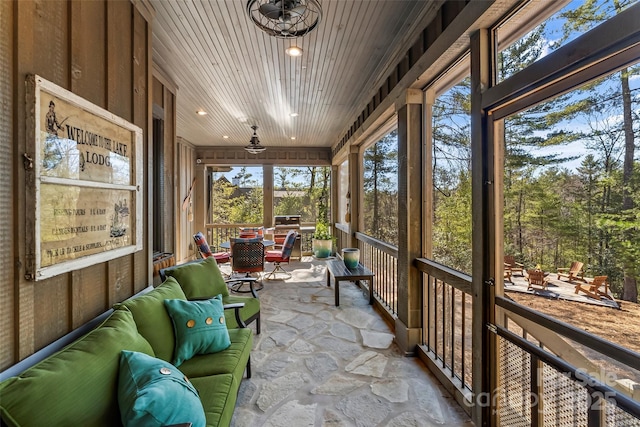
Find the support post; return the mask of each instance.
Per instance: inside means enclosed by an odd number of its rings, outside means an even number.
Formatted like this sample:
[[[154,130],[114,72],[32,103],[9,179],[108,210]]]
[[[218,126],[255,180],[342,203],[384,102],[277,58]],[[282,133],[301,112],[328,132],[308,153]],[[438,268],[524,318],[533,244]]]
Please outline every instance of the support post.
[[[273,205],[274,207],[274,169],[273,165],[264,165],[263,168],[263,227],[268,228],[273,226],[274,214]]]
[[[207,214],[208,208],[206,205],[208,199],[207,195],[208,169],[203,163],[197,163],[195,166],[195,175],[196,182],[192,193],[192,197],[194,212],[194,229],[201,231],[206,234]]]
[[[360,147],[356,146],[351,146],[348,160],[349,162],[349,191],[351,195],[351,221],[349,224],[349,238],[348,242],[351,247],[357,247],[357,241],[355,237],[356,232],[363,229],[364,225],[364,216],[360,214],[364,199],[362,169],[363,156],[360,152]]]
[[[472,386],[473,396],[472,419],[477,427],[495,425],[494,393],[497,385],[498,362],[496,352],[496,336],[488,330],[488,326],[495,323],[494,315],[495,293],[495,247],[494,170],[494,154],[493,141],[490,135],[487,112],[481,108],[483,92],[491,83],[491,68],[490,64],[491,38],[487,29],[481,29],[471,35],[471,139],[472,161],[472,283],[473,295],[472,342],[473,374]],[[491,402],[491,405],[478,405],[482,402]],[[479,396],[491,396],[487,399],[478,399]]]
[[[398,316],[395,327],[396,337],[400,348],[408,355],[414,354],[416,346],[420,344],[422,339],[422,296],[421,273],[413,264],[413,260],[422,256],[423,221],[422,216],[422,163],[423,159],[422,136],[423,113],[422,108],[422,90],[409,89],[396,104],[398,127],[398,261],[397,269],[398,297]]]

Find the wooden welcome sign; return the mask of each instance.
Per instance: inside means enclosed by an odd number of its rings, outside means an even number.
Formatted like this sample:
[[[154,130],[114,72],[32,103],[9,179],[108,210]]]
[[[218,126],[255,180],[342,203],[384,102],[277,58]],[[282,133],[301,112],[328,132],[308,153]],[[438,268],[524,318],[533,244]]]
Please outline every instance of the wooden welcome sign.
[[[33,209],[26,209],[34,215],[27,218],[27,256],[26,277],[31,280],[38,280],[119,257],[142,249],[142,202],[141,191],[143,171],[142,164],[142,129],[117,116],[38,76],[28,76],[27,81],[27,134],[29,151],[25,155],[27,202]]]

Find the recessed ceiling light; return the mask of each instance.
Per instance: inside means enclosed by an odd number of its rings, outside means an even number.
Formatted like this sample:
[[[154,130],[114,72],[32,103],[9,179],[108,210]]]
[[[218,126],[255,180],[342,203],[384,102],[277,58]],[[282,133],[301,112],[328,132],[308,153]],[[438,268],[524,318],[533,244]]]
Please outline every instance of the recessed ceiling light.
[[[223,135],[224,140],[225,139],[228,139],[230,137],[227,135]]]
[[[296,117],[300,114],[293,112],[289,114],[291,117]]]
[[[302,55],[303,51],[302,49],[294,45],[295,46],[291,46],[286,49],[285,48],[285,53],[290,56],[297,57]]]
[[[202,116],[207,115],[207,112],[203,110],[199,110],[196,112],[197,114]]]
[[[289,139],[294,140],[296,139],[296,137],[292,137]]]

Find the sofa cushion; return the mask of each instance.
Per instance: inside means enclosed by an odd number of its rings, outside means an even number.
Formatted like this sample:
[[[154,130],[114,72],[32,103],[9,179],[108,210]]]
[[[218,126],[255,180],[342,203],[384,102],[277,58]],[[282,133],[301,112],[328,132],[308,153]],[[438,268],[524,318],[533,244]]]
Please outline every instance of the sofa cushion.
[[[222,301],[222,295],[210,299],[201,301],[188,301],[177,299],[168,299],[163,302],[172,320],[175,336],[175,346],[173,364],[179,366],[185,361],[197,354],[206,354],[219,352],[229,347],[230,343]]]
[[[192,300],[210,298],[221,293],[224,297],[229,295],[229,291],[215,259],[211,257],[200,261],[192,262],[165,269],[165,274],[176,279],[182,288],[187,299]]]
[[[231,373],[239,381],[243,376],[246,365],[247,365],[252,347],[253,333],[251,329],[229,329],[229,333],[231,344],[227,349],[222,352],[202,355],[196,355],[192,358],[184,362],[180,367],[181,371],[191,379],[213,375]]]
[[[60,351],[23,372],[20,376],[10,378],[0,384],[0,409],[4,422],[10,426],[40,425],[45,426],[116,426],[120,424],[117,396],[117,385],[120,354],[122,350],[138,351],[153,356],[153,351],[150,345],[138,332],[131,313],[126,310],[116,310],[100,326]]]
[[[126,307],[132,313],[140,334],[148,340],[154,350],[156,357],[166,361],[172,360],[175,343],[173,327],[172,322],[164,306],[164,299],[180,299],[185,300],[186,298],[180,286],[174,278],[169,277],[158,287],[147,293],[115,305],[116,308]]]
[[[229,426],[233,415],[236,403],[239,386],[239,382],[230,374],[222,374],[201,378],[190,378],[191,382],[199,392],[205,412],[207,426]]]
[[[187,378],[179,369],[167,362],[138,352],[122,351],[120,358],[120,368],[118,386],[118,399],[122,423],[126,427],[160,427],[175,424],[191,422],[194,427],[205,427],[206,422],[204,410],[197,391]]]

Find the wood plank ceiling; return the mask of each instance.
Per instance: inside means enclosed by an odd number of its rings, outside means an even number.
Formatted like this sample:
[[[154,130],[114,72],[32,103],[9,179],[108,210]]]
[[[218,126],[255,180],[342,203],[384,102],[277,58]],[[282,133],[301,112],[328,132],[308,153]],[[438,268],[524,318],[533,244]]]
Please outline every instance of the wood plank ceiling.
[[[405,0],[321,0],[323,16],[317,28],[306,36],[295,39],[280,39],[267,35],[251,22],[246,12],[246,0],[189,0],[183,1],[151,0],[156,15],[153,27],[153,57],[156,64],[177,85],[177,135],[197,146],[245,146],[253,133],[250,126],[257,125],[260,142],[265,146],[330,147],[342,137],[427,23],[441,2]],[[289,57],[283,51],[293,43],[305,51],[301,57]],[[196,110],[205,110],[208,115],[198,116]]]

